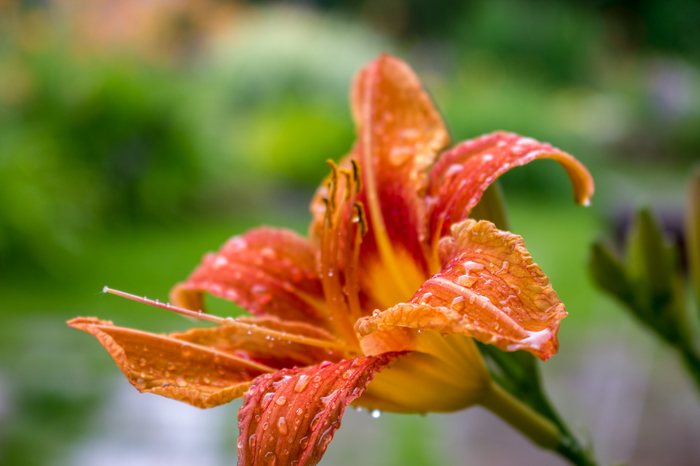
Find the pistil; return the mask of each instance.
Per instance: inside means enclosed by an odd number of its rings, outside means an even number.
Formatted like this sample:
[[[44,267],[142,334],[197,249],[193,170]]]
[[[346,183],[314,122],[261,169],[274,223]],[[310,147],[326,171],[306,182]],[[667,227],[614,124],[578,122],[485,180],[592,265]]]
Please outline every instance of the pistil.
[[[286,332],[274,330],[264,327],[241,322],[231,317],[224,318],[206,313],[201,310],[194,311],[175,306],[169,303],[164,303],[157,300],[153,300],[110,288],[105,285],[103,292],[119,296],[128,299],[177,313],[192,318],[211,322],[216,324],[240,328],[251,332],[260,333],[269,337],[292,342],[318,347],[341,350],[347,353],[357,353],[356,349],[342,342],[318,339]]]

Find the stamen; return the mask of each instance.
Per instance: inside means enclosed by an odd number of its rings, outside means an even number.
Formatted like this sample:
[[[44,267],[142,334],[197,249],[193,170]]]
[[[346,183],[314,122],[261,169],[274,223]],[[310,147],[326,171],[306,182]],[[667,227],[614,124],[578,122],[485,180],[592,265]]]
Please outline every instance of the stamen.
[[[105,286],[102,292],[115,295],[138,302],[174,312],[180,314],[197,319],[212,322],[224,326],[235,327],[252,332],[261,333],[272,338],[277,338],[282,340],[305,344],[311,346],[342,350],[351,353],[356,351],[353,348],[341,342],[318,339],[271,329],[241,322],[231,317],[224,318],[205,313],[202,310],[194,311],[175,306],[168,303],[163,303],[157,300],[153,300],[110,288]]]
[[[361,246],[362,238],[367,231],[366,222],[364,215],[364,208],[360,202],[354,202],[352,208],[352,221],[348,223],[348,232],[346,238],[352,238],[352,248],[346,245],[345,252],[345,278],[346,294],[351,314],[351,320],[356,321],[362,317],[362,311],[359,300],[359,294],[360,290],[358,277],[359,269],[359,257]]]
[[[366,216],[363,204],[360,202],[355,202],[353,205],[353,209],[355,213],[353,217],[352,221],[359,224],[361,236],[364,236],[368,231],[368,227],[367,223]]]
[[[335,212],[337,206],[336,204],[336,200],[338,181],[338,168],[336,164],[333,160],[329,159],[325,162],[331,167],[331,179],[329,183],[329,198],[332,212],[331,213]]]
[[[338,171],[344,176],[346,189],[344,191],[344,195],[343,199],[346,203],[350,199],[353,193],[352,192],[351,186],[353,186],[353,180],[352,178],[353,174],[349,169],[342,168]]]
[[[361,170],[360,166],[356,160],[352,159],[351,160],[353,174],[353,178],[355,189],[355,194],[359,194],[362,189]]]
[[[321,278],[329,312],[329,318],[336,330],[336,334],[350,344],[357,346],[359,345],[354,329],[354,323],[361,315],[358,296],[350,299],[350,295],[359,293],[359,287],[350,283],[350,276],[357,273],[349,270],[356,229],[353,219],[355,215],[355,205],[356,188],[355,177],[358,172],[354,167],[352,172],[346,168],[338,169],[336,164],[329,160],[328,164],[332,169],[329,186],[329,195],[339,197],[338,188],[338,181],[344,181],[343,192],[341,196],[342,201],[340,205],[330,200],[323,200],[326,206],[326,212],[321,243]],[[341,270],[340,263],[341,259],[344,266],[345,292],[340,275]],[[347,225],[347,231],[340,230],[341,225]]]

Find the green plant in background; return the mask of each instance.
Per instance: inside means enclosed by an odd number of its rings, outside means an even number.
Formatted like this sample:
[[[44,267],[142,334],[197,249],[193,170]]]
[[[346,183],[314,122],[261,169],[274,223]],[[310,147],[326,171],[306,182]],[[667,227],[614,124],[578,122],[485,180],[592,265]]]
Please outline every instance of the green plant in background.
[[[633,226],[626,239],[624,261],[619,258],[613,248],[600,240],[592,246],[589,267],[594,281],[604,290],[616,298],[639,320],[654,332],[657,336],[679,352],[689,372],[700,390],[700,355],[697,349],[697,335],[694,335],[686,282],[679,245],[670,243],[665,237],[662,228],[648,209],[643,209],[638,212]],[[687,259],[690,266],[689,274],[697,297],[700,289],[700,172],[696,171],[691,179],[686,216],[686,229]]]

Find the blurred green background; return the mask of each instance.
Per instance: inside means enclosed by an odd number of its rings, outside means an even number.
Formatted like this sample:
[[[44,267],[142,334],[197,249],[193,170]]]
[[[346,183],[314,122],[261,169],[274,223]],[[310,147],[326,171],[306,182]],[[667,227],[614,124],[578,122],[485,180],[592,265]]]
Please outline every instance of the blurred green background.
[[[637,206],[652,206],[673,235],[679,235],[685,185],[692,165],[700,159],[700,2],[689,0],[514,1],[332,0],[293,2],[190,0],[0,0],[0,465],[232,464],[235,460],[236,404],[205,412],[132,390],[102,348],[92,338],[69,329],[63,321],[78,315],[93,315],[158,333],[187,328],[191,323],[174,315],[99,293],[104,285],[163,300],[174,283],[185,278],[206,251],[214,250],[230,236],[262,223],[307,231],[309,197],[328,169],[324,161],[347,153],[355,136],[346,100],[354,71],[385,50],[411,63],[443,112],[455,142],[501,128],[553,143],[586,163],[597,182],[592,208],[575,208],[565,173],[555,164],[543,160],[502,177],[513,225],[571,312],[560,330],[561,353],[543,366],[546,386],[567,420],[583,438],[592,440],[602,464],[621,461],[637,464],[700,464],[700,403],[674,356],[592,286],[585,270],[588,244],[598,236],[621,234]],[[350,411],[322,464],[415,465],[452,464],[563,464],[559,458],[543,453],[483,411],[475,409],[450,415],[371,417]],[[217,301],[215,308],[220,315],[232,309]]]

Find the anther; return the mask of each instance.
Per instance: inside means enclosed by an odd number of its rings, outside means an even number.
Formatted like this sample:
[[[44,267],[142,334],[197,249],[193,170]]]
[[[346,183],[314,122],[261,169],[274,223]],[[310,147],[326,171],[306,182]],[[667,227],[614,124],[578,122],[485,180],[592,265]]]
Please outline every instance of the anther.
[[[363,204],[360,202],[355,202],[353,205],[355,215],[352,220],[360,225],[360,232],[363,237],[368,231],[368,227],[365,213]]]
[[[361,173],[361,169],[359,164],[356,160],[352,159],[351,161],[353,174],[354,185],[356,193],[360,192],[362,188]]]
[[[325,162],[331,167],[331,179],[328,186],[329,190],[329,198],[331,207],[334,212],[336,208],[336,199],[338,184],[338,168],[336,164],[333,160],[329,159]]]
[[[352,176],[354,176],[350,170],[342,168],[338,171],[345,177],[344,201],[350,200],[353,186],[352,184],[353,180]]]

